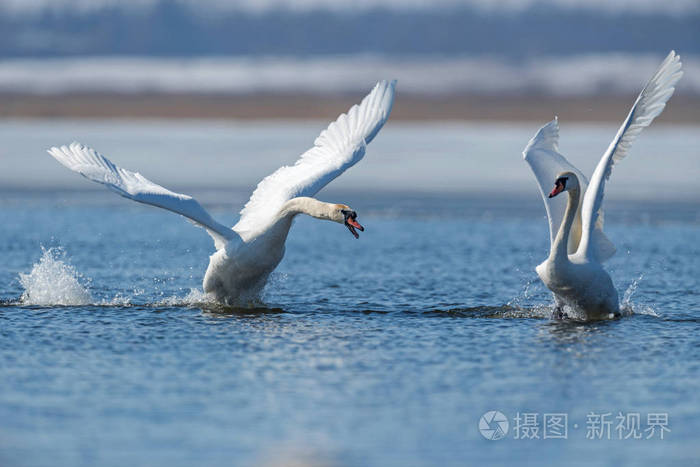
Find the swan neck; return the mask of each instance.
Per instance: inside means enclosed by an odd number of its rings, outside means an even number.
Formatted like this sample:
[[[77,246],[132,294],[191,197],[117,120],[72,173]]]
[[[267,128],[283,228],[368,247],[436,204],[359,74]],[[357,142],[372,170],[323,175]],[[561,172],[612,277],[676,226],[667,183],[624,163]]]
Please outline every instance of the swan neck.
[[[329,220],[331,215],[332,205],[328,203],[322,202],[310,197],[298,197],[290,200],[284,204],[280,212],[280,217],[285,218],[292,218],[298,214],[305,214],[318,219],[324,219]]]
[[[570,233],[575,217],[579,202],[580,193],[580,189],[577,187],[568,191],[568,200],[564,218],[555,238],[551,253],[554,260],[564,259],[568,259],[568,242]]]

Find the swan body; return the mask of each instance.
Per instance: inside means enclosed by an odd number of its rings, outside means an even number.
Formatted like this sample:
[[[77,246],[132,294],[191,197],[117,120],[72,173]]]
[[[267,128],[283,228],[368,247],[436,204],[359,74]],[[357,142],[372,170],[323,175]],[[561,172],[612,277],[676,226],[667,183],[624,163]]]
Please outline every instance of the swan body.
[[[615,254],[615,247],[603,232],[604,218],[603,203],[605,184],[611,174],[613,166],[626,156],[633,139],[662,112],[682,75],[680,58],[675,52],[671,51],[641,92],[618,132],[596,167],[590,181],[559,153],[558,144],[559,130],[557,118],[540,129],[524,149],[523,156],[536,177],[548,216],[550,231],[550,253],[547,259],[536,267],[536,272],[545,285],[553,292],[555,300],[555,316],[586,320],[611,318],[619,315],[618,294],[609,275],[602,266],[603,262]],[[556,196],[563,192],[568,192],[568,200]],[[547,188],[553,181],[555,187],[547,195]]]
[[[572,227],[575,220],[580,198],[580,187],[577,175],[572,172],[563,172],[557,180],[564,180],[565,186],[561,191],[568,191],[569,195],[563,221],[557,233],[548,258],[536,268],[536,272],[545,285],[555,294],[559,316],[563,316],[563,307],[571,309],[570,313],[584,309],[585,319],[603,319],[613,317],[618,313],[618,295],[610,277],[598,261],[592,261],[583,254],[576,253],[568,254],[568,248]]]
[[[283,259],[285,251],[285,242],[295,216],[299,214],[306,214],[319,219],[343,222],[344,218],[335,219],[334,212],[352,211],[348,206],[324,203],[308,197],[297,197],[287,202],[274,219],[266,228],[247,236],[245,241],[237,242],[229,242],[210,256],[210,262],[203,281],[203,290],[214,295],[219,301],[230,302],[230,297],[236,297],[236,303],[244,303],[255,299],[266,282],[269,275]]]
[[[219,223],[191,196],[173,192],[147,179],[140,174],[119,167],[94,150],[79,143],[49,149],[49,153],[66,167],[128,199],[162,208],[180,214],[207,231],[214,241],[216,251],[212,254],[203,281],[203,290],[220,302],[233,305],[246,304],[256,299],[270,274],[284,257],[286,239],[294,219],[299,214],[344,224],[357,239],[364,228],[356,221],[357,215],[348,205],[322,202],[312,197],[331,181],[362,159],[368,145],[387,121],[392,108],[396,81],[380,81],[361,102],[328,126],[315,141],[315,145],[300,157],[294,165],[282,167],[261,181],[242,211],[238,223],[230,229]]]
[[[555,295],[555,318],[567,318],[583,320],[596,320],[609,319],[619,316],[619,306],[618,295],[611,278],[600,264],[583,260],[579,257],[571,257],[569,261],[563,262],[558,264],[547,261],[540,264],[536,269],[538,275],[543,282]]]

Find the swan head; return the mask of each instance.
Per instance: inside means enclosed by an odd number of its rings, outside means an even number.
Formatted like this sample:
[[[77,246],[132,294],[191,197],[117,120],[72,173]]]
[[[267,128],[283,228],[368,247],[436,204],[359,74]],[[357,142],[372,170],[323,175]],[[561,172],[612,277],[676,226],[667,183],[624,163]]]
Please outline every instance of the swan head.
[[[552,198],[565,191],[571,191],[579,187],[578,179],[574,173],[567,171],[568,172],[563,172],[557,175],[554,187],[547,197]]]
[[[358,214],[347,205],[337,204],[335,207],[331,216],[331,220],[345,225],[355,238],[360,238],[356,230],[364,231],[363,226],[358,223],[356,219]]]

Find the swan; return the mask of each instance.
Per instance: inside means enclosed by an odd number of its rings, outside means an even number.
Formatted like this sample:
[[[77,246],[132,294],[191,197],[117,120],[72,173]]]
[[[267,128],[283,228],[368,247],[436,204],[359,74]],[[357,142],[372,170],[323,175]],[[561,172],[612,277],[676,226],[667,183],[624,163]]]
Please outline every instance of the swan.
[[[604,188],[614,165],[626,156],[635,137],[661,113],[682,75],[680,57],[672,50],[640,93],[618,132],[596,167],[590,181],[561,154],[558,149],[559,129],[557,118],[542,127],[530,141],[522,154],[536,178],[548,217],[550,230],[550,252],[548,258],[535,268],[539,278],[553,292],[555,303],[554,317],[586,320],[609,319],[620,315],[618,295],[610,276],[601,264],[615,254],[615,247],[603,232],[604,215],[603,208]],[[557,196],[565,192],[569,193],[566,202]]]
[[[357,231],[365,231],[357,220],[357,213],[347,205],[323,202],[312,197],[327,184],[363,158],[366,148],[388,119],[393,104],[396,81],[380,81],[362,101],[329,125],[315,141],[314,146],[303,154],[293,166],[283,166],[260,182],[241,212],[239,222],[231,229],[219,223],[191,196],[173,192],[147,179],[140,174],[119,167],[93,149],[76,142],[67,146],[53,147],[48,150],[49,154],[66,167],[128,199],[162,208],[184,216],[196,225],[204,228],[214,240],[215,251],[211,256],[203,281],[203,290],[217,301],[229,305],[244,305],[255,300],[270,274],[282,260],[285,252],[285,242],[294,218],[300,214],[345,225],[356,239],[360,237]]]

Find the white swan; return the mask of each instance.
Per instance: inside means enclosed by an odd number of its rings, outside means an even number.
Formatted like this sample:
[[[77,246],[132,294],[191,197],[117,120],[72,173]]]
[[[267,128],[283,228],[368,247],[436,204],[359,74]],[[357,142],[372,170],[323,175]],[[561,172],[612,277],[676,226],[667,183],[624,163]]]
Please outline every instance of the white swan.
[[[641,92],[614,139],[598,164],[590,181],[558,152],[559,131],[557,118],[540,129],[525,148],[523,155],[536,177],[549,219],[551,247],[549,257],[536,268],[536,272],[547,287],[553,292],[556,306],[555,316],[586,320],[611,318],[619,314],[618,295],[610,277],[600,264],[615,254],[615,248],[603,232],[603,201],[605,184],[611,173],[613,165],[625,157],[635,137],[661,113],[682,75],[680,57],[672,50]],[[569,193],[567,202],[555,196],[565,191]],[[548,193],[547,189],[553,182],[555,187]]]
[[[203,289],[218,301],[230,304],[242,304],[255,299],[270,274],[283,258],[286,238],[295,216],[300,214],[344,224],[357,239],[363,228],[356,220],[357,213],[346,205],[321,202],[311,197],[363,157],[368,143],[375,137],[388,118],[392,108],[396,81],[380,81],[361,102],[328,126],[315,141],[314,147],[304,153],[294,165],[282,167],[261,181],[242,211],[240,221],[231,229],[215,221],[201,205],[190,196],[173,192],[150,181],[141,175],[118,167],[99,153],[78,143],[60,147],[52,147],[48,152],[63,165],[93,181],[100,183],[120,195],[135,201],[163,208],[184,216],[205,229],[214,240],[216,251],[211,257],[203,282]]]

